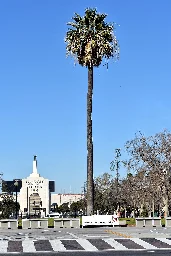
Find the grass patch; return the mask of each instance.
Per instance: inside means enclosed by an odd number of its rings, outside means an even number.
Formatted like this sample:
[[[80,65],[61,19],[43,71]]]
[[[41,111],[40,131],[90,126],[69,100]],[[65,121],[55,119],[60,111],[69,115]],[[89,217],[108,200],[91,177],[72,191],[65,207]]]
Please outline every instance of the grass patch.
[[[161,218],[161,225],[164,226],[165,226],[165,218]]]
[[[22,220],[20,220],[22,219],[18,220],[18,227],[22,227]]]
[[[135,218],[119,218],[119,220],[126,220],[126,224],[128,225],[135,226],[136,224]]]
[[[48,227],[54,227],[54,218],[48,218]]]

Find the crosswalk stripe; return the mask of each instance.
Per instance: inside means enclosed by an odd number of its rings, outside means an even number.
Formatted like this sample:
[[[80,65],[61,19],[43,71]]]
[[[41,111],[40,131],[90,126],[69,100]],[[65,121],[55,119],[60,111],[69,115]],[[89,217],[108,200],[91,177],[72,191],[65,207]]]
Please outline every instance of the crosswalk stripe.
[[[163,241],[160,241],[155,238],[142,238],[142,240],[156,247],[161,249],[164,248],[170,248],[170,245],[167,244],[162,242]]]
[[[140,245],[144,247],[144,249],[156,249],[158,248],[154,246],[138,238],[131,238],[129,239]]]
[[[34,245],[34,241],[32,240],[24,240],[23,242],[22,240],[23,252],[36,252],[36,249]]]
[[[169,240],[166,238],[155,238],[155,239],[163,242],[167,244],[171,245],[171,240]]]
[[[129,250],[127,248],[118,242],[116,241],[112,238],[108,238],[106,239],[102,239],[114,248],[114,249],[119,250]]]
[[[87,239],[86,239],[81,238],[77,239],[77,242],[87,251],[98,251],[98,249],[90,243]]]
[[[0,241],[0,253],[6,253],[7,251],[8,245],[8,241]]]
[[[144,247],[140,245],[137,243],[136,243],[130,239],[126,239],[122,238],[124,239],[116,239],[114,240],[120,243],[128,249],[144,249]]]
[[[62,243],[59,239],[54,239],[56,240],[49,240],[50,243],[54,251],[66,251],[66,249]]]
[[[105,250],[103,251],[110,250],[124,251],[129,251],[133,249],[138,251],[142,246],[142,250],[168,249],[171,245],[171,240],[164,238],[131,238],[119,239],[113,238],[93,239],[96,241],[92,241],[91,239],[80,238],[76,239],[65,239],[65,244],[63,239],[46,240],[52,248],[50,250],[57,251],[77,251],[81,249],[83,251],[98,251]],[[25,239],[19,247],[19,244],[15,243],[15,240],[11,240],[13,243],[9,241],[0,240],[0,253],[15,252],[22,246],[22,252],[33,253],[42,250],[42,251],[49,250],[50,247],[44,246],[44,250],[41,244],[42,240],[35,242],[33,240]],[[39,249],[34,245],[40,244]],[[68,240],[68,244],[66,244],[67,242]],[[136,246],[139,245],[139,249],[138,246]]]

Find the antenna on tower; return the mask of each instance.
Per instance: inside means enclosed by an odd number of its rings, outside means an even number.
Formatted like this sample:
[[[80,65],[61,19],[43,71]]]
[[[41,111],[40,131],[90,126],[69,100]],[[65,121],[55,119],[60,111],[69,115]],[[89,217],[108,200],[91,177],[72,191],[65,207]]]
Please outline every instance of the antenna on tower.
[[[0,176],[0,191],[2,194],[2,187],[3,177],[3,173],[1,171]]]

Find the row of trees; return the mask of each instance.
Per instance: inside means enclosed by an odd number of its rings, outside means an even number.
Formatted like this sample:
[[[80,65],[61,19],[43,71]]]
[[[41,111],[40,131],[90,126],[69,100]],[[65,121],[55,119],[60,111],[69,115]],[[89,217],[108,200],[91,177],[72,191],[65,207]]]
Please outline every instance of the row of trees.
[[[157,214],[159,216],[164,213],[167,217],[171,208],[171,137],[171,133],[165,130],[163,132],[155,134],[154,136],[145,137],[141,132],[135,134],[135,138],[126,142],[125,146],[125,150],[127,154],[127,158],[125,161],[122,157],[120,150],[116,150],[116,156],[115,160],[111,162],[111,169],[116,172],[112,176],[112,172],[104,174],[94,179],[94,212],[98,212],[102,214],[112,214],[116,211],[119,211],[123,217],[129,216],[132,211],[132,216],[137,216],[141,215],[146,216]],[[69,203],[61,205],[58,209],[61,212],[65,212],[69,211],[76,212],[80,210],[86,211],[88,194],[87,192],[85,199],[71,204],[69,209]],[[122,166],[126,171],[126,175],[120,179],[119,172],[119,168]]]
[[[153,136],[146,137],[140,132],[136,135],[134,139],[127,142],[125,146],[127,152],[129,156],[129,160],[125,162],[127,168],[128,174],[132,172],[135,175],[131,175],[125,182],[130,183],[134,194],[133,200],[142,204],[147,206],[154,211],[154,208],[158,207],[160,210],[164,209],[166,217],[169,213],[169,208],[171,196],[171,133],[165,129],[163,132],[158,133]]]
[[[86,206],[84,198],[82,201],[82,199],[76,202],[72,202],[69,206],[69,202],[63,203],[62,205],[58,206],[57,204],[55,208],[54,206],[53,212],[57,212],[65,214],[69,213],[74,216],[76,217],[80,211],[84,214],[85,212],[85,206]]]
[[[127,160],[120,160],[116,162],[116,174],[114,178],[110,173],[105,173],[101,176],[94,179],[94,194],[95,198],[94,205],[94,209],[103,212],[112,212],[115,210],[126,211],[128,212],[133,210],[134,214],[143,214],[147,215],[152,212],[156,212],[160,215],[163,211],[167,217],[169,214],[171,202],[171,133],[166,130],[153,136],[146,137],[140,132],[136,134],[134,139],[126,142],[125,147],[127,154]],[[126,169],[126,176],[121,179],[118,179],[118,171],[117,166],[118,162],[122,163],[124,168]]]

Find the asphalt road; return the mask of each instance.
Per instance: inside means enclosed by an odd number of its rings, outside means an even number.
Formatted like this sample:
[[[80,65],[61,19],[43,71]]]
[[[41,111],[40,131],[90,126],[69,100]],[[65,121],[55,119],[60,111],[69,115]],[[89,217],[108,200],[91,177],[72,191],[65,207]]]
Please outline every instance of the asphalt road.
[[[167,228],[161,227],[157,228],[151,227],[138,228],[134,227],[116,227],[112,228],[106,227],[100,227],[98,228],[68,228],[48,229],[6,230],[4,229],[0,230],[0,255],[7,255],[3,253],[8,252],[8,255],[26,255],[54,255],[63,256],[67,254],[75,256],[79,255],[81,256],[112,255],[151,255],[171,255],[171,228]],[[113,249],[113,251],[109,250]]]
[[[125,252],[121,251],[111,251],[113,252],[108,251],[90,252],[54,252],[48,253],[50,252],[44,253],[45,252],[37,253],[15,253],[15,255],[24,256],[50,256],[48,255],[53,256],[127,256],[149,256],[153,255],[158,256],[171,256],[171,250],[163,250],[157,251],[159,250],[155,250],[153,251],[129,251]],[[13,253],[3,254],[0,253],[0,256],[14,256],[14,254]]]
[[[156,237],[163,238],[171,238],[171,227],[169,228],[159,227],[160,228],[148,227],[141,228],[131,227],[113,227],[115,228],[107,227],[100,227],[98,228],[79,228],[73,229],[69,228],[61,229],[63,228],[55,229],[31,229],[23,230],[25,229],[9,230],[0,230],[0,240],[4,239],[5,238],[6,240],[10,239],[17,240],[24,240],[26,237],[32,239],[42,239],[42,237],[45,239],[51,240],[56,239],[71,239],[86,238],[84,239],[93,238],[148,238],[158,238]]]

